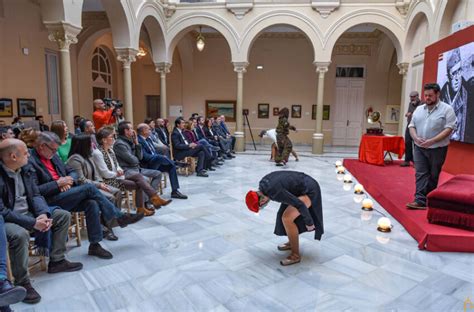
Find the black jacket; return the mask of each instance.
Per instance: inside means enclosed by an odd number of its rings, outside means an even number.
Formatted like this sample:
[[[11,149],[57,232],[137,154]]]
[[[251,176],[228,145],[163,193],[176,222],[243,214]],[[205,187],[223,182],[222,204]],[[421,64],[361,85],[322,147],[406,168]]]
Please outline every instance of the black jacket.
[[[313,225],[313,220],[308,209],[302,201],[298,199],[299,196],[308,195],[309,191],[306,182],[308,178],[313,179],[305,174],[300,172],[285,170],[283,171],[275,171],[263,177],[259,184],[259,189],[262,193],[270,198],[270,200],[276,201],[284,204],[293,206],[297,208],[303,218],[306,225]]]
[[[54,196],[61,192],[57,183],[53,178],[44,164],[41,162],[40,157],[36,150],[32,149],[30,152],[31,156],[29,162],[34,168],[36,172],[37,181],[39,190],[42,196],[45,196],[46,198]],[[63,163],[56,153],[51,160],[51,161],[59,176],[62,177],[70,176],[74,179],[74,183],[77,184],[77,175],[75,171],[71,168]]]
[[[124,136],[119,135],[113,147],[113,149],[120,166],[126,171],[129,170],[135,170],[140,171],[140,162],[143,158],[143,154],[142,147],[140,144],[135,145],[132,140]]]
[[[42,214],[46,214],[50,218],[50,210],[43,196],[41,196],[38,188],[35,174],[35,170],[29,163],[21,168],[21,174],[25,188],[26,197],[28,205],[28,209],[34,216],[19,213],[14,211],[15,199],[15,183],[13,179],[9,177],[0,162],[0,196],[2,200],[0,203],[0,213],[5,221],[6,222],[14,223],[28,230],[32,230],[36,222],[36,217]]]
[[[183,156],[183,152],[188,150],[192,148],[184,141],[183,137],[184,133],[182,136],[179,132],[177,128],[174,128],[171,138],[172,142],[174,158],[177,159],[182,159],[186,156]]]
[[[161,142],[166,145],[169,146],[169,133],[167,128],[165,127],[157,127],[155,130]],[[164,131],[166,133],[163,133],[163,129]]]

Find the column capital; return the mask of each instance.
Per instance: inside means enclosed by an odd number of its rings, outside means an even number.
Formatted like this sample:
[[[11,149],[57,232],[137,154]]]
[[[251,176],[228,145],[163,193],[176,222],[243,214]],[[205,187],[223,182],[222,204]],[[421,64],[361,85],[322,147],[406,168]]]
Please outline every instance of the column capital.
[[[55,23],[45,22],[45,25],[49,32],[48,39],[53,42],[57,43],[60,50],[69,50],[70,45],[78,42],[77,36],[83,28],[68,23],[62,22]]]
[[[162,74],[166,74],[170,72],[170,67],[171,69],[172,64],[167,62],[162,62],[158,63],[154,63],[155,65],[155,71],[158,73]]]
[[[241,74],[246,72],[246,68],[248,67],[249,63],[247,62],[233,62],[234,67],[234,71]]]
[[[405,76],[407,75],[405,74],[407,74],[410,63],[406,62],[401,62],[403,63],[398,63],[397,66],[399,69],[399,74]]]
[[[313,63],[316,68],[316,72],[320,73],[321,74],[325,74],[328,70],[328,68],[331,63],[332,62],[313,62]]]
[[[123,63],[123,66],[130,66],[132,62],[136,62],[136,56],[138,52],[136,49],[130,48],[116,48],[117,58],[117,60]]]

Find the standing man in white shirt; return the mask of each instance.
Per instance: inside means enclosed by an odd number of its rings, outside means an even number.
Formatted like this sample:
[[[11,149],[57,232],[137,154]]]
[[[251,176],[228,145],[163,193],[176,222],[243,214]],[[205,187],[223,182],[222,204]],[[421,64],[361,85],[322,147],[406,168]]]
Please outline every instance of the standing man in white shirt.
[[[456,116],[452,107],[444,102],[440,101],[440,88],[438,84],[434,83],[429,83],[424,86],[424,90],[425,104],[416,108],[409,126],[411,136],[415,144],[414,153],[414,159],[416,174],[416,187],[415,200],[406,206],[411,209],[426,209],[426,196],[437,187],[439,176],[446,157],[451,134],[456,128]]]

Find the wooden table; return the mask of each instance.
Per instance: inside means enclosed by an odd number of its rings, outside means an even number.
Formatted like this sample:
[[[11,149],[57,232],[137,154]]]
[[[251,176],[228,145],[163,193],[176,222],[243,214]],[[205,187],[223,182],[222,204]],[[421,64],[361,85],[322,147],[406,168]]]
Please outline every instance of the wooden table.
[[[380,165],[384,165],[384,153],[385,151],[393,153],[398,154],[398,159],[401,159],[404,154],[405,150],[405,143],[403,137],[399,136],[386,136],[370,135],[364,134],[361,139],[359,150],[359,161],[371,164]]]

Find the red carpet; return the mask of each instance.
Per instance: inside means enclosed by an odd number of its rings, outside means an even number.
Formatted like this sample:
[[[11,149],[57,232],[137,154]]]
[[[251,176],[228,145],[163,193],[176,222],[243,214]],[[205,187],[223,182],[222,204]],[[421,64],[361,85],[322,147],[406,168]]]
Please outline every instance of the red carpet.
[[[428,223],[426,210],[408,210],[405,205],[409,202],[413,201],[415,190],[415,175],[414,168],[404,168],[399,166],[399,162],[396,161],[392,164],[381,166],[372,165],[360,162],[356,159],[344,159],[344,165],[350,172],[364,187],[376,201],[400,223],[404,226],[407,231],[418,241],[420,249],[425,249],[431,251],[441,251],[474,252],[474,232],[432,224]],[[440,178],[440,184],[450,179],[453,176],[443,171]]]

